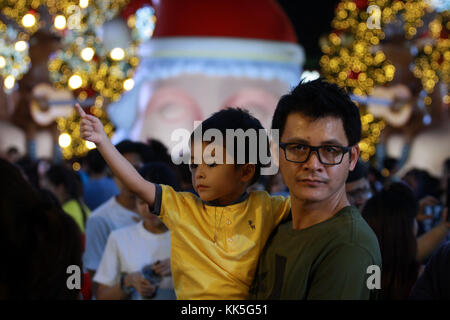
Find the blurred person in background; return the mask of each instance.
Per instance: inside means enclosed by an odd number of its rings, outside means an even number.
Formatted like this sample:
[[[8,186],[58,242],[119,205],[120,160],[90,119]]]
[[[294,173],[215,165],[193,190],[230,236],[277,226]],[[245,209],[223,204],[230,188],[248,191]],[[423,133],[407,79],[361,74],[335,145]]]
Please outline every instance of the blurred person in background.
[[[441,223],[427,233],[416,239],[418,227],[416,219],[419,209],[419,204],[410,187],[403,183],[393,183],[367,201],[361,214],[375,232],[379,241],[383,263],[380,299],[406,299],[419,274],[421,263],[432,254],[435,249],[439,247],[450,229],[450,223],[446,222],[447,210],[443,213]]]
[[[9,147],[5,153],[5,159],[11,163],[14,163],[20,159],[20,155],[19,151],[16,147],[12,146],[13,147]]]
[[[136,198],[138,211],[142,219],[138,224],[115,230],[110,235],[100,264],[94,279],[98,284],[97,298],[101,300],[106,299],[129,299],[138,300],[151,298],[156,299],[176,299],[170,268],[170,234],[167,228],[158,217],[150,212],[147,203],[141,199]],[[178,183],[175,174],[165,163],[157,162],[147,164],[138,171],[146,180],[172,186],[175,190],[179,189]],[[148,272],[154,273],[147,277]],[[146,267],[151,269],[145,271]]]
[[[419,236],[429,231],[438,224],[439,224],[441,220],[442,210],[436,212],[437,207],[440,203],[439,199],[441,192],[438,179],[430,175],[426,170],[414,168],[406,172],[406,173],[401,179],[410,186],[414,193],[417,201],[420,201],[420,210],[417,217],[418,225],[418,234]]]
[[[433,255],[428,262],[424,271],[413,287],[411,294],[409,298],[413,300],[450,300],[450,242],[447,242],[440,247]]]
[[[282,171],[278,171],[275,175],[268,176],[267,179],[266,187],[266,191],[272,195],[281,195],[287,197],[289,196],[289,190],[288,188],[285,184],[282,177],[281,172]]]
[[[106,202],[93,211],[87,222],[86,229],[86,248],[83,257],[84,266],[88,271],[91,279],[93,278],[102,258],[109,234],[114,230],[135,224],[140,221],[140,217],[137,212],[136,201],[136,195],[128,189],[114,176],[114,180],[119,190],[118,194],[112,197]],[[119,152],[138,170],[143,164],[139,144],[128,140],[124,140],[116,145]],[[96,293],[96,286],[93,282],[92,291],[94,297]]]
[[[378,169],[372,166],[369,167],[368,178],[369,182],[372,189],[374,193],[378,192],[382,190],[385,182],[385,179]]]
[[[83,190],[84,190],[83,194],[86,204],[92,211],[111,198],[119,193],[119,191],[113,179],[108,176],[106,163],[97,149],[93,149],[88,152],[84,160],[89,180],[85,182]]]
[[[40,185],[39,180],[38,166],[38,162],[34,160],[28,156],[24,156],[14,163],[19,167],[24,176],[31,184],[35,189],[39,189]]]
[[[80,299],[80,290],[76,289],[70,290],[67,285],[68,275],[67,268],[72,265],[81,267],[82,247],[81,233],[75,221],[65,213],[55,201],[43,196],[26,180],[18,168],[5,160],[0,159],[0,195],[0,244],[3,256],[0,262],[0,299],[24,299],[28,300],[43,299]]]
[[[380,288],[379,298],[383,300],[402,299],[406,299],[409,295],[410,291],[418,276],[420,266],[416,259],[417,251],[417,243],[416,239],[417,227],[415,219],[418,209],[418,205],[413,193],[409,187],[400,183],[394,183],[367,201],[361,214],[378,237],[382,258],[381,290]]]
[[[346,182],[346,190],[347,198],[351,205],[355,206],[361,212],[367,200],[371,198],[373,194],[368,178],[369,172],[369,165],[358,160],[354,170],[349,172]]]
[[[82,188],[81,181],[77,173],[60,164],[51,165],[51,166],[41,181],[41,187],[50,190],[56,197],[62,206],[63,210],[71,216],[77,223],[82,233],[84,233],[87,220],[91,212],[84,202],[82,195]]]

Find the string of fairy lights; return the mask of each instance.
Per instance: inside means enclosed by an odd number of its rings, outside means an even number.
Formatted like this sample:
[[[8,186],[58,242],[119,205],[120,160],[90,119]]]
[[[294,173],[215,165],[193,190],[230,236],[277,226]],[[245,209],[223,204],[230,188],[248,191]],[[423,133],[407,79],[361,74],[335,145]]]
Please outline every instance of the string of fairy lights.
[[[86,111],[99,117],[109,137],[113,134],[114,128],[103,107],[108,103],[119,99],[122,93],[134,87],[133,74],[139,62],[137,50],[140,43],[149,39],[152,35],[156,18],[152,7],[145,1],[139,1],[139,8],[125,17],[124,25],[129,29],[130,38],[128,44],[110,48],[104,41],[104,26],[114,20],[123,21],[120,12],[130,4],[130,0],[104,0],[100,1],[76,0],[0,0],[0,14],[16,24],[7,27],[0,21],[0,75],[3,79],[5,91],[9,93],[14,89],[15,84],[30,67],[30,59],[28,55],[28,42],[34,33],[44,26],[44,12],[51,16],[51,31],[62,36],[61,49],[51,55],[48,65],[50,79],[56,89],[70,90],[76,98],[82,101],[89,98],[95,102]],[[56,119],[60,133],[59,141],[65,159],[83,155],[96,146],[81,139],[79,132],[79,116],[74,112],[70,117]],[[10,39],[21,39],[14,42]]]
[[[29,69],[30,65],[30,58],[28,54],[28,44],[19,34],[15,29],[7,26],[0,22],[0,34],[4,35],[0,39],[0,76],[4,79],[3,86],[6,92],[10,92],[15,85],[16,79],[20,79]]]
[[[139,43],[151,37],[154,28],[155,18],[153,8],[145,6],[126,17],[126,24],[130,30],[130,43],[124,47],[107,48],[99,31],[105,23],[118,18],[121,11],[129,4],[130,0],[0,0],[0,14],[16,24],[0,23],[0,72],[6,92],[11,92],[20,78],[31,68],[28,53],[30,37],[44,25],[44,8],[51,17],[51,30],[63,36],[62,49],[52,55],[48,65],[50,78],[55,88],[71,90],[78,99],[94,98],[95,104],[87,111],[99,116],[106,126],[108,135],[112,135],[114,128],[107,118],[104,106],[111,101],[117,100],[123,92],[133,87],[133,73],[138,64],[137,49]],[[332,22],[333,31],[321,43],[323,55],[320,60],[321,71],[329,80],[349,89],[354,95],[369,95],[374,87],[387,83],[393,79],[396,70],[381,49],[373,49],[385,38],[384,27],[401,17],[404,38],[408,40],[416,36],[418,29],[424,25],[423,16],[430,11],[429,1],[385,0],[342,0],[335,9],[335,16]],[[426,106],[431,104],[431,95],[439,81],[450,84],[450,46],[449,33],[450,27],[449,10],[438,13],[428,26],[428,38],[424,45],[416,48],[413,69],[414,75],[421,80],[425,94],[423,99]],[[82,155],[93,146],[83,142],[79,136],[79,118],[75,114],[68,118],[57,120],[58,127],[61,132],[60,141],[65,159]],[[360,146],[362,159],[368,161],[375,153],[375,147],[386,124],[361,108],[363,136]],[[369,28],[367,21],[371,17],[380,19],[381,28]],[[380,12],[367,12],[367,8],[373,4],[380,8]],[[444,103],[449,104],[450,98],[448,94],[444,96]]]
[[[328,80],[346,88],[355,95],[370,95],[374,87],[390,82],[393,78],[395,73],[395,66],[386,57],[385,53],[377,46],[386,36],[383,30],[385,26],[396,21],[401,17],[404,39],[409,40],[416,36],[418,29],[424,25],[423,18],[426,13],[432,10],[428,1],[352,0],[342,0],[335,9],[335,16],[332,22],[333,31],[325,38],[320,43],[323,54],[320,60],[320,65],[323,73]],[[430,95],[439,81],[449,84],[450,71],[449,18],[449,11],[442,11],[428,26],[430,40],[427,45],[417,48],[413,66],[414,75],[421,80],[425,92],[424,99],[425,106],[432,104]],[[363,137],[359,145],[361,149],[361,158],[367,162],[375,153],[375,145],[379,142],[379,137],[386,124],[383,120],[377,119],[371,114],[361,108]],[[380,23],[380,28],[370,28],[368,22],[376,18]],[[374,12],[367,9],[375,4],[380,10]],[[444,103],[449,103],[448,93],[444,98]]]

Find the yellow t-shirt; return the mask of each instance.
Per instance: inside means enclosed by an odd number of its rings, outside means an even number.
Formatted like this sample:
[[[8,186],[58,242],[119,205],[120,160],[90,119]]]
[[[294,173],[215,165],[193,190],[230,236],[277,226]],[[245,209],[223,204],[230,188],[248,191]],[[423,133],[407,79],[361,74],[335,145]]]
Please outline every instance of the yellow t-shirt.
[[[62,205],[62,209],[75,220],[81,231],[83,233],[85,232],[85,228],[83,222],[83,214],[81,210],[79,202],[75,199],[71,199]],[[84,210],[86,214],[86,221],[90,214],[90,209],[83,203],[82,205]]]
[[[157,192],[157,199],[155,205],[156,212],[171,232],[171,266],[175,290],[178,299],[246,299],[257,267],[258,259],[271,232],[290,212],[290,199],[279,196],[270,196],[266,191],[259,191],[251,192],[246,199],[238,203],[225,206],[213,206],[205,203],[191,192],[176,192],[170,186],[161,185],[161,192]],[[216,234],[217,241],[213,242]]]

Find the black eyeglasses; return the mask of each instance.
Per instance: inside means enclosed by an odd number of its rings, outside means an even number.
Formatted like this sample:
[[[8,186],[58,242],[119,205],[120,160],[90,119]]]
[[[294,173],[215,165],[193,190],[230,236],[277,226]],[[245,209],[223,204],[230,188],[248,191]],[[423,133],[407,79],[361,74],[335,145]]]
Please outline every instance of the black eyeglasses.
[[[351,150],[351,147],[337,146],[333,145],[315,146],[311,146],[303,144],[295,143],[279,143],[280,147],[284,150],[285,157],[287,161],[298,163],[304,163],[308,161],[310,157],[312,152],[315,151],[318,156],[320,162],[325,165],[337,165],[341,163],[343,158],[345,154]]]

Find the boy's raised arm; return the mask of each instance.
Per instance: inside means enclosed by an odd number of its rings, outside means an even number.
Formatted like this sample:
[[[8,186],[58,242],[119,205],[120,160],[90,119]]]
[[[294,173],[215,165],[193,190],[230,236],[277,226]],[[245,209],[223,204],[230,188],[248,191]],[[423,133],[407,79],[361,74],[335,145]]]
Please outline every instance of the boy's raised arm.
[[[76,103],[76,109],[81,118],[80,130],[81,136],[84,139],[95,143],[98,149],[116,177],[131,191],[138,195],[142,199],[147,202],[150,206],[154,206],[156,188],[154,184],[142,178],[132,165],[122,156],[110,141],[104,130],[103,125],[97,117],[86,114],[82,108]]]

